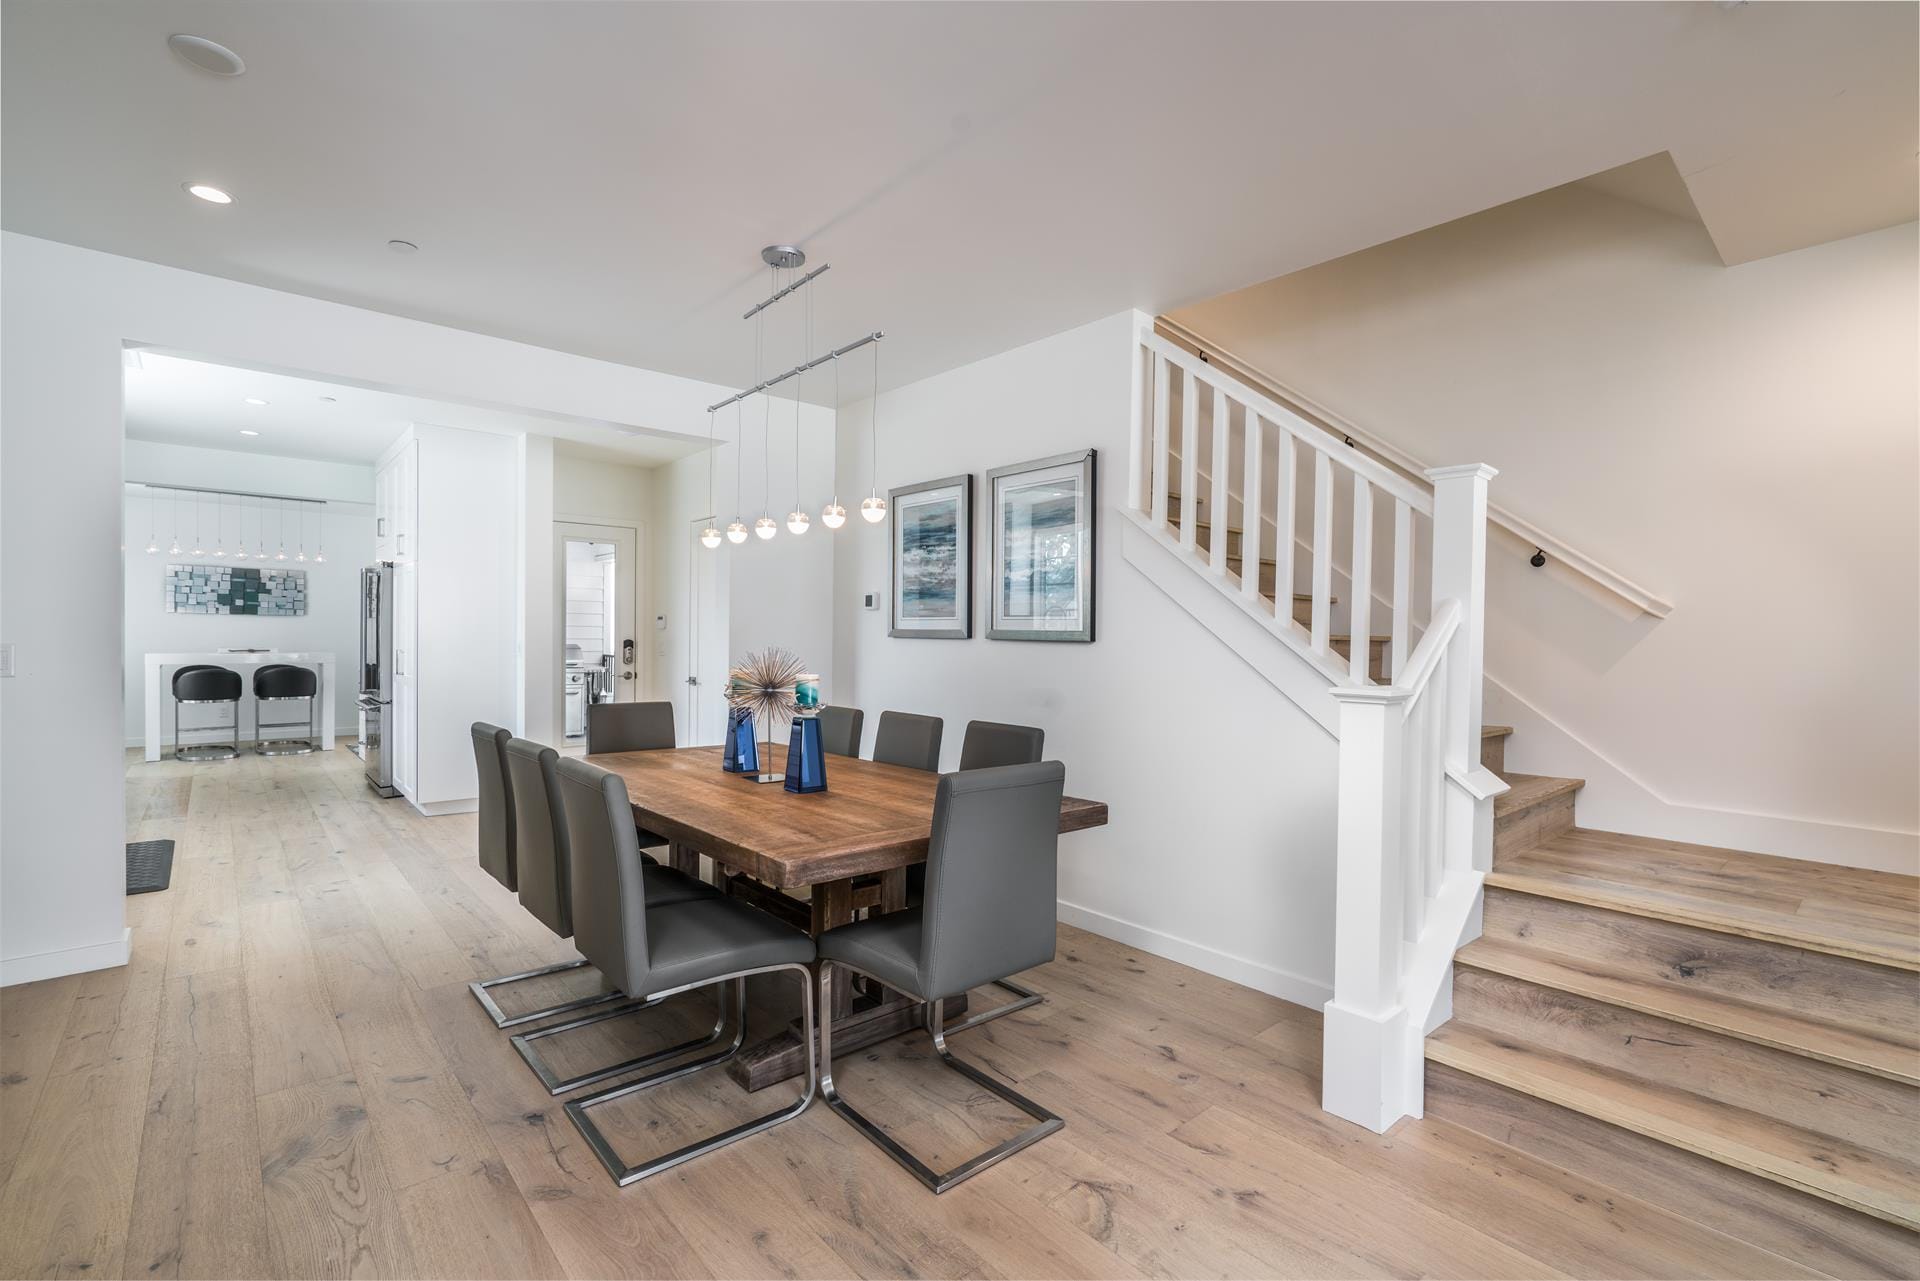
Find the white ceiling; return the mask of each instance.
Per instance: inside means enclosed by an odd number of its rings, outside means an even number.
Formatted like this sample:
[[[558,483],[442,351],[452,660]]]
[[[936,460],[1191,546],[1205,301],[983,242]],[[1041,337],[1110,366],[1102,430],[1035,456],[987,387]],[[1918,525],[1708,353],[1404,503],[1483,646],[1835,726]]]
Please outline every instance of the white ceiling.
[[[132,439],[333,462],[371,463],[413,422],[506,434],[532,433],[560,438],[556,448],[619,462],[647,465],[682,456],[699,446],[635,432],[627,425],[558,418],[450,402],[272,372],[257,371],[145,350],[129,356],[124,379],[125,433]],[[248,398],[267,401],[265,405],[249,405]],[[243,428],[259,432],[257,436],[241,435]]]
[[[751,381],[751,346],[738,314],[767,289],[759,246],[795,240],[835,269],[813,288],[823,341],[886,328],[882,383],[892,386],[1130,306],[1162,312],[1661,152],[1670,152],[1727,261],[1914,217],[1916,6],[1907,3],[843,4],[468,3],[430,0],[7,0],[4,12],[4,226],[23,232],[574,352],[737,385]],[[169,32],[199,33],[237,49],[248,71],[227,80],[185,66],[164,45]],[[792,359],[798,311],[775,315],[768,366]],[[225,186],[237,203],[217,209],[182,194],[188,179]],[[421,245],[410,257],[385,247],[396,236]]]

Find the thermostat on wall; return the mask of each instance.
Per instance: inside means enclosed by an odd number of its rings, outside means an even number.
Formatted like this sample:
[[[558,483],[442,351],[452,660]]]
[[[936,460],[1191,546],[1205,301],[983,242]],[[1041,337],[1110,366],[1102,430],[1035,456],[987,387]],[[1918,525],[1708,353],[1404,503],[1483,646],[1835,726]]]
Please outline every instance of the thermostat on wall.
[[[872,611],[877,611],[880,607],[880,595],[876,592],[868,592],[863,595],[863,608]]]

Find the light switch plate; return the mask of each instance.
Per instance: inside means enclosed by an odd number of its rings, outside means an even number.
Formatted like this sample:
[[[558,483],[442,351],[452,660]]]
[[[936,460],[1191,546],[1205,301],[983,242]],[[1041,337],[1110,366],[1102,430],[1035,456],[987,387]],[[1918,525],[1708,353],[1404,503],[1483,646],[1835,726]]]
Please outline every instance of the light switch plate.
[[[876,612],[880,607],[880,595],[876,592],[868,592],[863,595],[863,609]]]
[[[13,643],[0,643],[0,678],[9,678],[15,676],[15,647]]]

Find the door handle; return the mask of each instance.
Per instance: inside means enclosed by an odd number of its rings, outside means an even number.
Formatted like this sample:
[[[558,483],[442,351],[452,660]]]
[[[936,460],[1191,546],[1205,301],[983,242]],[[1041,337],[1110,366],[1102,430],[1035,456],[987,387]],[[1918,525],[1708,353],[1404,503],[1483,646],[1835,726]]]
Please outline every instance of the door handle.
[[[634,673],[630,672],[623,672],[620,678],[627,681],[631,681],[635,679]]]

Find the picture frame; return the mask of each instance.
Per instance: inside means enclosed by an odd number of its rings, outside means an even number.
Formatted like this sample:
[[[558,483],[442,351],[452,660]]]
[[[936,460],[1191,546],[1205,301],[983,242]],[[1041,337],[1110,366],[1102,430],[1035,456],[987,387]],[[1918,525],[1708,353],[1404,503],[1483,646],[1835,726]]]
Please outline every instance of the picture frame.
[[[1091,448],[994,469],[986,474],[990,560],[987,638],[997,640],[1093,643],[1095,636],[1098,513],[1097,450]]]
[[[972,520],[975,478],[969,473],[889,490],[888,507],[891,551],[889,637],[927,639],[969,639],[972,635]]]

